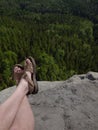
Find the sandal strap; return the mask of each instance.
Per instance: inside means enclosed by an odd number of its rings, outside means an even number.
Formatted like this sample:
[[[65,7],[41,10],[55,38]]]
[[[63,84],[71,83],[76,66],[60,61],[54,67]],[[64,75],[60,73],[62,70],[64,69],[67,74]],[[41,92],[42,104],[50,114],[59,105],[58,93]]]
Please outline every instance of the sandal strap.
[[[33,68],[31,64],[29,66],[28,64],[24,66],[24,70],[27,71],[31,72],[32,74],[33,72]]]
[[[31,77],[33,82],[33,91],[29,93],[35,94],[38,93],[38,84],[36,78],[36,65],[35,61],[33,57],[29,56],[28,58],[31,62],[32,63],[28,65],[27,63],[25,66],[25,72],[28,71],[31,73]]]

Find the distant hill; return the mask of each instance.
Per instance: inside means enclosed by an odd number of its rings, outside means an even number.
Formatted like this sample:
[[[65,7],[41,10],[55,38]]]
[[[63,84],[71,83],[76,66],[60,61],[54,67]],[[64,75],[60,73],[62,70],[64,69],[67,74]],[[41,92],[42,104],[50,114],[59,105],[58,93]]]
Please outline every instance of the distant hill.
[[[68,13],[75,15],[79,15],[83,17],[87,17],[91,19],[96,22],[98,20],[97,16],[98,18],[98,1],[94,0],[24,0],[26,1],[22,0],[1,0],[0,3],[0,14],[3,15],[3,14],[6,15],[20,15],[34,12],[39,13],[65,13],[70,14]]]

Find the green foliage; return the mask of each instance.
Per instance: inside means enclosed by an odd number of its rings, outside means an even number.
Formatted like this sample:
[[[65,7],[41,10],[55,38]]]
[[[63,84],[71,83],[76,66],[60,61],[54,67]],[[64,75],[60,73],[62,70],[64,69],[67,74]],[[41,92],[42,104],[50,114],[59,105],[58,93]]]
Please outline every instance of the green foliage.
[[[14,66],[14,64],[15,64],[17,60],[17,56],[14,52],[10,51],[6,51],[5,53],[4,51],[2,58],[1,56],[0,69],[0,75],[1,75],[0,79],[1,83],[0,82],[1,86],[0,89],[7,88],[7,87],[12,85],[14,82],[12,80],[12,66]]]
[[[98,62],[98,27],[97,2],[94,0],[70,0],[72,1],[64,0],[33,0],[1,0],[0,3],[0,90],[13,85],[15,83],[11,79],[13,65],[17,63],[23,62],[24,58],[30,55],[34,57],[37,63],[37,80],[64,80],[73,75],[73,74],[84,73],[91,70],[98,71],[98,66],[97,68]]]
[[[40,53],[40,54],[38,58],[39,64],[40,62],[38,72],[39,72],[38,76],[40,80],[55,80],[59,79],[59,68],[57,64],[55,62],[54,58],[51,56],[50,56],[44,52]]]
[[[0,14],[3,15],[19,17],[24,17],[24,16],[29,14],[32,15],[32,12],[37,13],[45,14],[46,13],[53,13],[70,14],[68,13],[75,15],[81,16],[83,17],[87,17],[92,20],[96,22],[98,22],[98,7],[97,9],[98,5],[98,1],[96,0],[24,0],[26,1],[22,0],[0,0]]]

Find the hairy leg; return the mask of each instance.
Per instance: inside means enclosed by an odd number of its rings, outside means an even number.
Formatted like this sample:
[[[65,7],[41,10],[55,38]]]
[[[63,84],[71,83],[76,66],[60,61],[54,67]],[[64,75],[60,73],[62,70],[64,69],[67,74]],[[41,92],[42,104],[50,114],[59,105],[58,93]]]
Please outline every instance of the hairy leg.
[[[9,130],[15,119],[17,113],[23,100],[25,96],[28,91],[28,83],[23,79],[22,79],[16,90],[12,95],[12,96],[9,97],[4,103],[0,105],[0,130]]]

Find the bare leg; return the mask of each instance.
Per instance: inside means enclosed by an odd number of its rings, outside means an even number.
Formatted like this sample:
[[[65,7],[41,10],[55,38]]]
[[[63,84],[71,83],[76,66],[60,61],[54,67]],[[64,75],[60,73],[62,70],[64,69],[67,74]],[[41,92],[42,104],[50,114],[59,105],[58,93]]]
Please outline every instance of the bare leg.
[[[34,130],[34,118],[32,110],[27,98],[27,96],[25,96],[21,104],[16,116],[14,121],[10,129],[11,130]],[[20,68],[17,68],[13,71],[16,72],[17,72],[17,69],[19,73],[20,73],[23,71],[18,69]],[[31,73],[29,72],[27,72],[28,75],[31,79]],[[31,63],[30,60],[27,60],[27,63],[30,64]]]
[[[26,96],[26,95],[28,91],[28,84],[26,80],[22,79],[17,87],[16,91],[15,91],[11,97],[6,100],[2,105],[1,103],[0,110],[0,130],[33,130],[34,128],[34,118],[30,105]],[[15,72],[21,73],[21,70],[18,70],[20,69],[16,67],[14,71]],[[26,72],[29,77],[30,78],[31,78],[31,74],[30,72]],[[18,80],[19,79],[15,80],[18,81]],[[29,60],[28,62],[30,63]]]
[[[13,123],[11,128],[9,129],[12,130],[34,130],[34,118],[30,105],[26,96],[25,96],[18,111],[15,119]]]
[[[23,79],[22,79],[16,90],[12,95],[12,96],[7,99],[2,105],[1,103],[0,110],[0,130],[9,130],[11,126],[12,125],[15,118],[18,110],[19,110],[21,104],[25,96],[28,91],[28,83]]]

